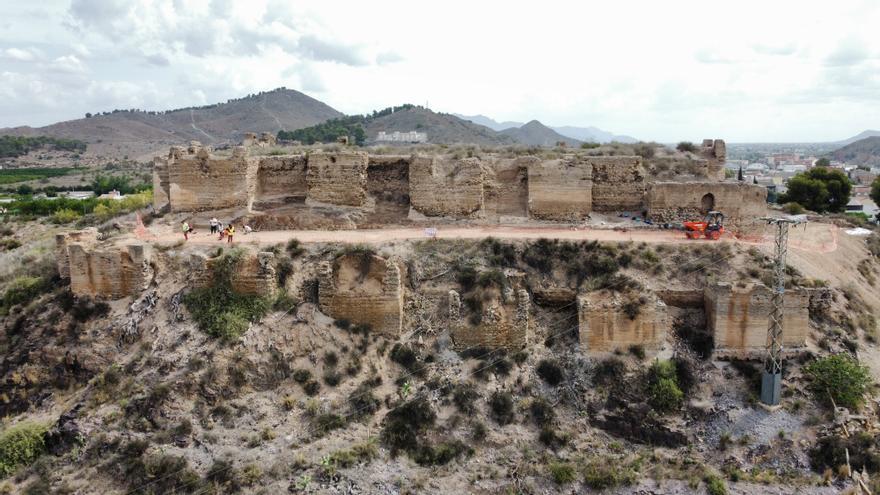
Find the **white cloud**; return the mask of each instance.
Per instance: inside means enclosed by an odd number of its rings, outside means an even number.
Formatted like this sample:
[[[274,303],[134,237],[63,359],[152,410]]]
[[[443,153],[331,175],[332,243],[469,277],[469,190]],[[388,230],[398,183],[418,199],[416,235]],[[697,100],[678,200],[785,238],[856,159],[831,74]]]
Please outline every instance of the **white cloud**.
[[[33,61],[37,59],[37,55],[32,51],[27,49],[21,48],[17,48],[14,47],[5,49],[2,53],[3,58],[23,62],[29,62]]]

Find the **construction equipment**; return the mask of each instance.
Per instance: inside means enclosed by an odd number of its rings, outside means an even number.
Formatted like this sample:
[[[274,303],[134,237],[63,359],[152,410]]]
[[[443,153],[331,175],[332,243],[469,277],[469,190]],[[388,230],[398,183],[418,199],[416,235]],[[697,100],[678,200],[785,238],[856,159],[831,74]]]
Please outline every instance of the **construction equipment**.
[[[718,240],[724,232],[723,222],[724,216],[720,211],[709,211],[703,221],[695,221],[683,223],[687,237],[690,239],[698,239],[704,236],[708,239],[713,240]]]

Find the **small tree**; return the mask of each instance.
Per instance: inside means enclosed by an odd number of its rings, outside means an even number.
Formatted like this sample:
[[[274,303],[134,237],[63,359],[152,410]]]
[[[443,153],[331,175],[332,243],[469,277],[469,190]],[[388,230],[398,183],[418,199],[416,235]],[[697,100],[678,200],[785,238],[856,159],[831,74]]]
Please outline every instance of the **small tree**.
[[[874,179],[871,185],[870,193],[870,197],[874,202],[875,204],[880,205],[880,176]],[[880,218],[880,214],[878,214],[878,218]]]
[[[850,180],[841,170],[816,167],[806,172],[800,173],[789,180],[787,192],[779,197],[779,203],[796,202],[808,209],[821,213],[828,211],[837,213],[843,211],[849,201],[852,187]]]
[[[692,142],[684,141],[683,141],[678,143],[676,147],[677,150],[681,152],[694,152],[696,151],[696,147]]]
[[[830,165],[830,160],[825,157],[821,157],[823,158],[819,158],[815,163],[815,166],[820,167],[829,167]]]
[[[864,400],[864,396],[872,381],[870,372],[867,367],[860,364],[853,358],[845,354],[837,354],[816,360],[805,367],[805,371],[811,380],[810,386],[818,401],[828,404],[833,400],[836,405],[856,409],[860,407]]]

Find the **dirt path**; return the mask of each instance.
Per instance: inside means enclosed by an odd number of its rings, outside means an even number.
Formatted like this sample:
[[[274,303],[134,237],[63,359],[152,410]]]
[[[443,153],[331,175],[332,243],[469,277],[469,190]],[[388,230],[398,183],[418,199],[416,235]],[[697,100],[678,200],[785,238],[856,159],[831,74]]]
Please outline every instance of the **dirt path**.
[[[614,230],[606,229],[508,226],[483,226],[453,227],[436,228],[436,239],[479,239],[490,237],[513,240],[547,238],[566,240],[593,240],[611,242],[627,241],[668,244],[710,242],[715,241],[686,239],[683,232],[672,230],[648,229]],[[389,228],[385,229],[346,230],[325,231],[317,230],[262,231],[243,235],[239,229],[234,239],[236,243],[267,245],[283,243],[295,238],[304,243],[353,243],[378,244],[396,241],[430,239],[423,228]],[[837,249],[837,235],[835,227],[823,224],[812,224],[805,230],[792,231],[790,245],[791,249],[815,252],[832,252]],[[216,236],[202,230],[190,236],[189,244],[220,244]],[[768,245],[770,240],[769,236],[758,236],[745,240],[737,239],[730,235],[724,237],[722,241],[761,246]],[[161,244],[173,244],[183,239],[181,233],[166,231],[157,234],[155,242]]]

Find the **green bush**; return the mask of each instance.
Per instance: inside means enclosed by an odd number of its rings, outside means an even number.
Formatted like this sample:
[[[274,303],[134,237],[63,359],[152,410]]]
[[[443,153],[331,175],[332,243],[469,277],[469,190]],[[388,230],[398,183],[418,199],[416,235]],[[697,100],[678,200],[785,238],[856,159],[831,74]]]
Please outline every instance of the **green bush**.
[[[25,304],[30,302],[41,294],[50,289],[49,284],[42,278],[25,276],[21,276],[14,279],[9,285],[0,302],[0,315],[6,314],[11,307],[20,304]]]
[[[727,495],[727,487],[725,481],[721,478],[715,475],[708,475],[705,480],[708,495]]]
[[[272,306],[270,298],[247,294],[236,293],[232,288],[231,275],[242,255],[240,250],[234,249],[215,261],[213,267],[213,282],[208,286],[194,289],[184,296],[183,301],[201,330],[209,335],[227,342],[237,339],[247,330],[250,322],[257,321],[269,311]]]
[[[667,360],[656,360],[648,370],[648,392],[650,405],[660,412],[668,412],[677,409],[681,404],[684,397],[684,393],[679,387],[678,382],[676,366],[674,362]]]
[[[542,359],[536,368],[537,373],[548,385],[555,386],[559,385],[564,379],[564,373],[557,360],[550,359]]]
[[[489,401],[491,416],[498,424],[503,425],[511,423],[514,418],[514,407],[512,395],[508,392],[504,391],[495,391]]]
[[[436,413],[425,398],[416,398],[399,405],[387,413],[381,435],[381,440],[390,450],[392,455],[396,455],[399,451],[416,452],[423,441],[422,437],[427,430],[433,426],[436,420]]]
[[[697,150],[696,146],[691,142],[686,141],[682,141],[677,144],[676,149],[681,152],[696,152]]]
[[[58,209],[52,216],[52,222],[58,224],[67,224],[73,222],[77,220],[81,217],[81,214],[71,209]]]
[[[804,207],[798,203],[794,202],[788,202],[783,207],[783,211],[789,214],[794,215],[799,215],[804,213],[805,211]]]
[[[590,488],[597,490],[602,490],[619,486],[627,486],[633,484],[636,479],[636,473],[629,467],[624,467],[618,462],[610,462],[606,459],[596,459],[586,463],[583,469],[584,479],[585,484]]]
[[[830,404],[832,399],[837,405],[857,410],[864,402],[864,396],[872,382],[871,374],[868,368],[860,364],[853,358],[844,354],[838,354],[818,359],[805,367],[805,372],[811,381],[810,387],[819,402]]]
[[[14,472],[18,467],[30,464],[45,451],[44,435],[47,430],[45,425],[33,423],[21,423],[4,430],[0,435],[0,478],[5,478]]]
[[[548,467],[552,478],[558,484],[563,485],[575,481],[576,477],[576,471],[574,466],[567,462],[551,462]]]

